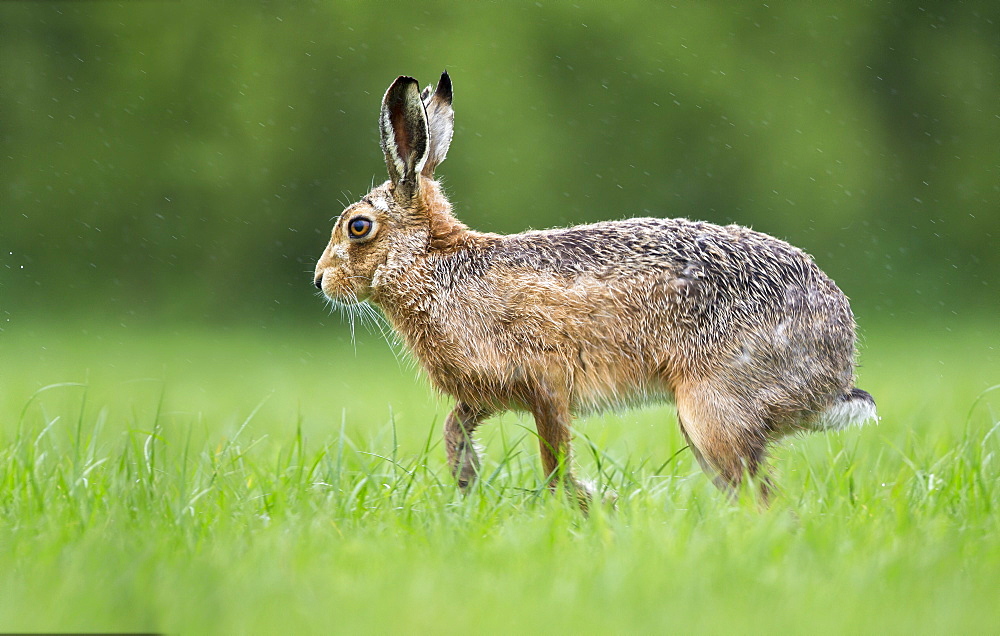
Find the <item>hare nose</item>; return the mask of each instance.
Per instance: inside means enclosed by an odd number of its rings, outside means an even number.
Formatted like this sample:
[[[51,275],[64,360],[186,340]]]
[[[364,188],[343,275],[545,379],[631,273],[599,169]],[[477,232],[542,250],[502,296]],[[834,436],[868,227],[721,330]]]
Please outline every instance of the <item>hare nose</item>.
[[[316,288],[322,290],[323,275],[319,273],[314,279],[314,284]]]

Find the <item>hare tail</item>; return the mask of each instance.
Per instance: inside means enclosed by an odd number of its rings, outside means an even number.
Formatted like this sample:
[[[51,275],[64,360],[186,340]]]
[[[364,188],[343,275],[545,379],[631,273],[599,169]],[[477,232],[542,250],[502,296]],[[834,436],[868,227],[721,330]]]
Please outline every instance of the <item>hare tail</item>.
[[[834,431],[843,430],[853,425],[861,426],[869,420],[878,422],[879,418],[877,414],[875,401],[869,393],[860,389],[854,388],[839,396],[832,405],[819,414],[811,427],[817,430]]]

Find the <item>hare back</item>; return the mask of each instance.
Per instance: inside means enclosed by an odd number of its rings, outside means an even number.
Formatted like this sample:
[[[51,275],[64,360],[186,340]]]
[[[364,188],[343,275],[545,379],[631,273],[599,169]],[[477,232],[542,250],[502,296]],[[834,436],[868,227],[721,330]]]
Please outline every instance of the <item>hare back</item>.
[[[479,257],[488,263],[508,267],[517,267],[564,276],[589,275],[608,281],[617,278],[628,280],[646,275],[665,272],[694,280],[706,279],[719,286],[752,279],[766,284],[758,290],[766,293],[784,287],[785,282],[804,279],[812,270],[819,272],[807,254],[783,241],[738,225],[720,226],[705,222],[694,222],[683,219],[636,218],[627,220],[604,222],[564,229],[533,231],[503,237],[489,245]]]
[[[393,319],[439,388],[469,403],[508,408],[530,403],[530,392],[540,384],[567,394],[574,410],[589,410],[669,398],[678,385],[706,378],[743,399],[764,405],[778,419],[799,420],[805,412],[821,410],[851,387],[853,376],[854,324],[847,299],[802,250],[770,236],[741,227],[673,219],[647,218],[504,236],[482,235],[467,248],[428,256],[429,293],[434,297],[421,320]]]

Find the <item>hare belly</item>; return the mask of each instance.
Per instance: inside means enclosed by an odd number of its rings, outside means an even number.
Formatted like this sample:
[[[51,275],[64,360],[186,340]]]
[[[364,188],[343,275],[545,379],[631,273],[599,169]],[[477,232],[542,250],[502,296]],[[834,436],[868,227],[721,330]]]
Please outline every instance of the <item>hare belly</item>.
[[[575,370],[572,385],[571,404],[574,411],[579,413],[598,412],[608,410],[622,410],[652,403],[673,402],[673,392],[661,376],[651,373],[641,364],[630,364],[619,360],[617,364],[595,364],[579,367]]]

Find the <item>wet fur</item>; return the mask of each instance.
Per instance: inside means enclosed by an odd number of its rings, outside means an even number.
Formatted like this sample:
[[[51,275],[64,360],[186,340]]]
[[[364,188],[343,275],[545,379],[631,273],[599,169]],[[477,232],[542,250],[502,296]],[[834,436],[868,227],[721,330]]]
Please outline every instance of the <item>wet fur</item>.
[[[470,230],[453,216],[451,206],[432,174],[445,155],[452,131],[451,83],[445,74],[435,93],[417,93],[415,80],[400,77],[387,92],[380,121],[390,179],[343,212],[316,270],[316,283],[329,298],[347,303],[366,299],[379,307],[438,389],[458,401],[444,427],[449,462],[463,488],[475,478],[479,464],[471,442],[475,429],[485,418],[507,409],[531,412],[536,422],[544,469],[553,477],[585,492],[571,474],[570,427],[572,415],[663,400],[675,400],[682,429],[698,461],[720,487],[732,493],[746,475],[758,476],[769,443],[796,431],[841,427],[874,416],[872,396],[853,387],[856,325],[846,297],[804,252],[783,241],[746,228],[675,219],[642,218],[510,235],[485,234]],[[344,228],[359,215],[373,219],[377,230],[367,241],[351,241]],[[761,476],[761,494],[766,499],[769,481]]]

